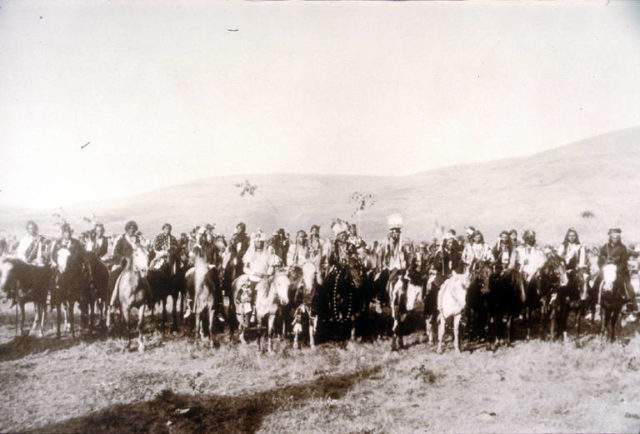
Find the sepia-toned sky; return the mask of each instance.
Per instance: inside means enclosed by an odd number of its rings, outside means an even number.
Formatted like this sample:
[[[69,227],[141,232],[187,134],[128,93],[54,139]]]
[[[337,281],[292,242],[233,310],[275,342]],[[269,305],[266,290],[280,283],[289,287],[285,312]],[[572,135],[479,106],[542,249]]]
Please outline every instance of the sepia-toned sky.
[[[403,175],[442,166],[526,155],[613,130],[640,125],[640,3],[457,2],[223,3],[116,1],[33,2],[0,1],[0,204],[51,207],[89,200],[119,197],[206,177],[229,174],[290,172],[301,173]]]

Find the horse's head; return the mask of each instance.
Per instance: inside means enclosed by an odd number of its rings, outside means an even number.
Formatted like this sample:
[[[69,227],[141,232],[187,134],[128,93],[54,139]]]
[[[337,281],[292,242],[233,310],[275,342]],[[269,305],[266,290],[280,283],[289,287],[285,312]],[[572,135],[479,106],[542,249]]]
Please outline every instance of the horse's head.
[[[617,279],[617,266],[614,264],[607,264],[602,267],[602,293],[610,292],[614,290],[615,283]]]
[[[540,277],[545,283],[552,286],[563,287],[568,284],[568,277],[565,264],[563,259],[554,253],[550,253],[547,258],[544,265],[540,268]]]
[[[470,284],[474,283],[480,286],[481,294],[488,294],[490,290],[490,280],[492,275],[494,271],[493,265],[488,261],[474,261],[469,268],[471,271],[470,280]]]
[[[277,272],[275,275],[271,284],[271,291],[275,290],[276,293],[281,305],[285,305],[289,303],[289,290],[291,286],[292,282],[289,277],[287,273],[281,272]]]
[[[147,275],[149,268],[149,255],[146,249],[141,246],[137,246],[133,252],[131,265],[134,270],[139,272],[142,277],[144,277]]]
[[[406,310],[411,311],[414,309],[415,305],[419,298],[421,298],[423,291],[423,285],[417,285],[410,283],[407,286]]]
[[[15,261],[7,258],[0,260],[0,290],[6,291],[9,284],[15,280],[14,275],[15,275],[16,265]]]
[[[58,270],[61,274],[65,273],[69,265],[71,255],[71,251],[65,247],[63,247],[58,250],[56,263],[58,268]]]
[[[347,268],[349,277],[352,283],[355,288],[361,288],[363,281],[364,274],[362,266],[358,259],[350,256],[349,262]]]

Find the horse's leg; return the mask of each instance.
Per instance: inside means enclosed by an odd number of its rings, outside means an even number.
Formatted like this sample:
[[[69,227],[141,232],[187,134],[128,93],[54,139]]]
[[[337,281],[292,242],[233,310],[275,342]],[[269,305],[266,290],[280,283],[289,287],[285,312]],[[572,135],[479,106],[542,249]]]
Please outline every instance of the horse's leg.
[[[172,296],[172,326],[171,331],[173,332],[177,332],[178,328],[178,324],[177,305],[177,299],[178,295],[177,293],[173,295]]]
[[[310,345],[311,349],[315,349],[315,335],[317,330],[318,322],[318,317],[317,315],[312,317],[310,315],[309,324],[309,329]]]
[[[557,310],[554,306],[550,311],[549,317],[550,329],[550,341],[553,342],[555,341],[557,330],[556,331],[557,325]]]
[[[425,331],[427,339],[427,344],[431,344],[432,342],[432,337],[431,322],[431,318],[428,314],[425,318]]]
[[[212,302],[209,307],[208,317],[209,321],[209,344],[210,348],[214,348],[215,325],[215,317],[216,311],[214,307]]]
[[[162,334],[166,333],[165,332],[166,314],[166,304],[167,298],[165,297],[163,297],[161,301],[162,310],[161,329]]]
[[[72,333],[72,339],[75,339],[75,322],[74,324],[75,318],[74,311],[75,305],[75,301],[71,301],[68,306],[69,311],[70,325],[71,335]]]
[[[143,333],[143,322],[145,310],[145,304],[143,303],[138,309],[138,322],[137,326],[138,336],[138,351],[140,352],[144,352],[145,346],[144,348]]]
[[[444,338],[445,330],[445,326],[446,318],[441,314],[443,313],[438,313],[437,315],[438,327],[438,338],[437,351],[438,353],[442,353],[443,338]]]
[[[272,338],[273,330],[274,332],[275,318],[276,318],[274,314],[269,314],[267,320],[267,349],[269,353],[273,353]]]
[[[25,335],[24,329],[25,317],[25,304],[24,300],[20,300],[19,304],[20,306],[20,330],[21,336]]]
[[[460,327],[460,323],[462,315],[461,313],[454,315],[453,321],[454,343],[456,353],[460,354],[460,345],[459,341]]]
[[[59,302],[57,303],[56,304],[56,310],[57,314],[56,323],[57,327],[56,328],[56,334],[57,338],[61,338],[61,327],[62,307],[60,302]]]
[[[398,339],[398,343],[399,349],[403,349],[404,347],[403,334],[403,329],[404,321],[406,318],[406,314],[400,314],[400,316],[397,329]]]

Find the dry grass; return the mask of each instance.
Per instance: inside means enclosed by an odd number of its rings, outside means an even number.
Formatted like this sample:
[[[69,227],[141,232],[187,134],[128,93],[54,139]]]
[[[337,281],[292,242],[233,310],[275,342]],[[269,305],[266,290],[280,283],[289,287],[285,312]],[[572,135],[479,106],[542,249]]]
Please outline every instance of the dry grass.
[[[292,351],[285,342],[276,342],[276,355],[258,354],[255,342],[245,346],[223,344],[219,349],[194,348],[187,338],[148,334],[148,351],[142,354],[129,350],[122,339],[87,338],[74,340],[51,337],[13,339],[12,316],[6,313],[0,319],[0,390],[0,431],[116,431],[191,432],[195,431],[278,432],[415,432],[419,431],[476,432],[638,432],[640,425],[640,337],[631,325],[626,326],[621,343],[603,344],[595,337],[584,339],[580,348],[573,343],[521,342],[493,353],[480,349],[473,352],[435,354],[434,348],[419,342],[424,336],[419,332],[409,336],[409,349],[399,352],[389,352],[389,341],[356,344],[346,349],[328,343],[315,350]]]

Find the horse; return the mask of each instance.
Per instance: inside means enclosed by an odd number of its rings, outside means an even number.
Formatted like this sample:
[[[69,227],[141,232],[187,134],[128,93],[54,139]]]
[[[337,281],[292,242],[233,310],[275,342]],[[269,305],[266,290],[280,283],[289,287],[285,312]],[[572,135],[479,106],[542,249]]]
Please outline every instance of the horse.
[[[511,344],[513,337],[514,322],[515,318],[519,316],[526,302],[526,296],[521,274],[516,270],[508,269],[502,269],[493,273],[490,279],[490,288],[487,299],[488,304],[490,339],[489,345],[494,347],[498,345],[501,335],[506,334],[506,343]],[[506,328],[503,321],[506,316]]]
[[[20,309],[20,333],[24,336],[25,308],[26,302],[34,302],[35,317],[31,331],[37,330],[38,336],[42,338],[46,311],[47,296],[51,285],[53,270],[50,266],[38,266],[29,264],[19,259],[13,258],[4,258],[0,260],[0,290],[4,291],[11,300],[12,298],[16,306],[16,310]],[[16,335],[18,332],[18,317],[16,313]]]
[[[138,308],[138,313],[137,329],[138,333],[138,351],[144,352],[143,331],[143,322],[145,307],[150,305],[152,301],[151,293],[148,282],[146,278],[148,272],[149,262],[149,256],[147,251],[141,246],[136,246],[131,257],[124,259],[123,269],[117,278],[110,302],[107,318],[107,328],[110,329],[112,310],[118,306],[123,317],[129,346],[131,341],[131,335],[129,331],[129,320],[132,308]]]
[[[56,329],[56,334],[59,339],[60,335],[60,326],[62,318],[62,311],[63,303],[67,308],[72,338],[75,338],[75,317],[74,312],[76,303],[78,303],[83,317],[87,319],[87,311],[89,308],[93,314],[93,303],[94,299],[90,289],[91,276],[86,264],[83,252],[78,249],[63,247],[57,251],[57,256],[56,260],[57,270],[54,280],[54,287],[51,292],[51,305],[56,307],[57,314]]]
[[[183,282],[186,270],[180,267],[176,257],[176,263],[172,264],[166,259],[157,258],[150,269],[147,278],[151,291],[153,301],[152,304],[152,318],[155,309],[155,305],[159,302],[162,308],[161,330],[164,334],[166,319],[166,305],[168,297],[171,296],[172,300],[172,331],[177,331],[178,320],[177,316],[177,307],[178,295],[183,292],[184,284]]]
[[[568,284],[568,277],[564,262],[561,257],[552,252],[547,256],[545,261],[541,267],[535,272],[526,288],[525,313],[527,328],[527,339],[530,339],[533,322],[533,313],[540,309],[540,336],[544,337],[545,333],[545,328],[551,317],[552,300],[561,288]],[[553,317],[555,323],[555,313]]]
[[[439,290],[437,302],[438,339],[437,352],[442,354],[443,341],[445,332],[446,320],[453,317],[454,346],[456,353],[460,353],[460,345],[459,341],[460,327],[460,322],[466,305],[467,295],[467,291],[471,283],[469,269],[465,273],[459,274],[454,272],[442,285]]]
[[[624,279],[618,275],[618,267],[614,264],[605,264],[602,268],[602,281],[600,285],[600,299],[602,324],[601,329],[601,335],[604,336],[609,330],[609,342],[615,341],[615,330],[620,313],[626,301],[626,294],[624,288]]]
[[[479,338],[486,338],[485,329],[487,324],[488,306],[488,296],[490,292],[490,281],[494,271],[493,264],[489,261],[474,261],[468,267],[470,275],[470,284],[467,291],[466,302],[466,314],[469,325],[469,335]]]
[[[93,319],[94,311],[97,311],[99,316],[99,324],[104,324],[103,321],[106,320],[109,298],[109,272],[107,266],[92,252],[84,252],[85,264],[89,268],[88,273],[90,277],[89,286],[90,294],[90,298],[93,302],[90,307],[91,311],[89,321],[89,327],[93,328]]]
[[[323,322],[332,324],[333,337],[342,339],[348,330],[351,342],[355,340],[355,327],[357,315],[364,304],[364,298],[361,290],[365,273],[361,263],[358,258],[350,256],[346,264],[336,264],[331,267],[322,285],[318,289],[314,308]]]
[[[294,339],[293,344],[294,348],[300,349],[300,337],[305,326],[308,328],[309,340],[309,345],[313,350],[315,347],[315,337],[318,321],[318,317],[316,313],[312,308],[312,301],[319,283],[318,270],[314,262],[309,261],[303,263],[302,266],[296,266],[291,268],[289,274],[294,290],[292,301],[294,308],[293,331]]]
[[[194,265],[193,270],[194,290],[193,309],[195,317],[195,343],[197,347],[199,336],[203,341],[205,338],[204,328],[202,324],[202,316],[206,311],[208,314],[208,323],[209,345],[212,349],[216,341],[214,340],[216,325],[215,320],[217,312],[222,304],[220,283],[218,271],[215,267],[210,267],[203,256],[201,248],[197,247],[194,250]]]
[[[277,315],[282,313],[283,308],[289,304],[289,295],[291,284],[287,271],[276,271],[275,275],[265,279],[260,280],[256,285],[256,300],[255,307],[258,330],[258,350],[262,352],[261,343],[261,338],[266,329],[264,325],[266,322],[267,348],[269,353],[273,353],[272,342],[272,338],[275,328],[275,320]]]

